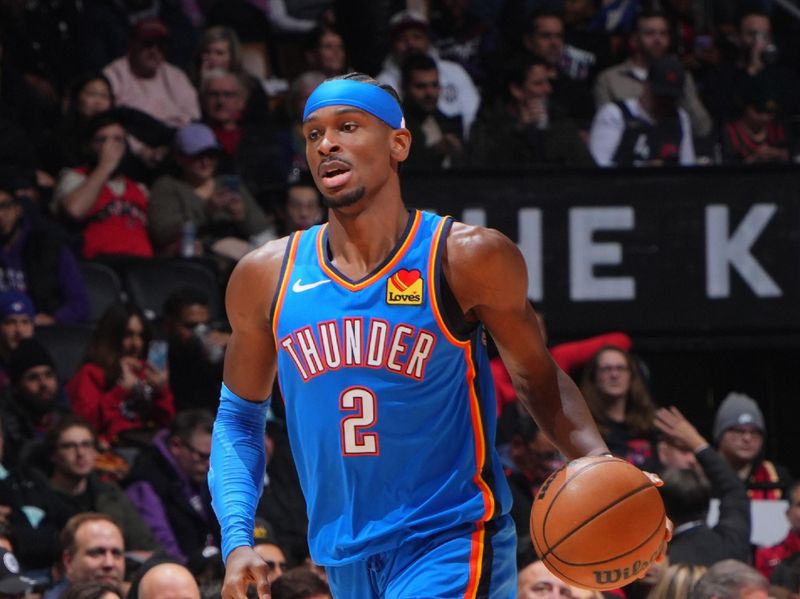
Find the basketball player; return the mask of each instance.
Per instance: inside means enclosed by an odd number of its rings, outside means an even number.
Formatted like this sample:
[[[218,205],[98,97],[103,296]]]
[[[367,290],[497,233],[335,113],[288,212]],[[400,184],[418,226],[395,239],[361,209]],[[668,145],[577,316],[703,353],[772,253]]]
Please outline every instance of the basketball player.
[[[329,209],[329,223],[268,244],[243,258],[230,279],[226,301],[233,332],[227,349],[222,396],[214,432],[210,479],[214,506],[223,530],[223,552],[227,567],[223,599],[245,599],[248,583],[255,583],[260,597],[268,597],[268,568],[251,547],[254,514],[264,470],[264,430],[268,396],[277,370],[286,408],[291,444],[308,507],[310,552],[314,562],[324,565],[335,597],[351,599],[433,597],[514,597],[516,590],[514,525],[508,515],[510,495],[494,445],[495,408],[483,327],[493,336],[524,405],[567,458],[608,453],[576,385],[552,362],[526,294],[526,268],[518,248],[501,233],[406,208],[401,197],[398,171],[412,144],[394,91],[358,73],[323,82],[307,100],[303,124],[309,167]]]

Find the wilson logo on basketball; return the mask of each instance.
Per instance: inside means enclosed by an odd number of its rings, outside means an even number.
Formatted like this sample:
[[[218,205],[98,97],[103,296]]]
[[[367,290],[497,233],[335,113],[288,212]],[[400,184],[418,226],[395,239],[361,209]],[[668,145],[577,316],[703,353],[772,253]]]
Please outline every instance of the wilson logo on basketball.
[[[598,585],[606,585],[619,583],[620,586],[627,584],[627,581],[632,578],[639,578],[642,572],[646,571],[650,565],[656,560],[660,552],[660,550],[652,555],[649,560],[636,560],[631,564],[622,568],[616,568],[608,570],[593,570],[595,581]]]
[[[401,269],[392,274],[387,282],[386,302],[390,305],[421,305],[423,294],[423,281],[420,270],[409,270]]]

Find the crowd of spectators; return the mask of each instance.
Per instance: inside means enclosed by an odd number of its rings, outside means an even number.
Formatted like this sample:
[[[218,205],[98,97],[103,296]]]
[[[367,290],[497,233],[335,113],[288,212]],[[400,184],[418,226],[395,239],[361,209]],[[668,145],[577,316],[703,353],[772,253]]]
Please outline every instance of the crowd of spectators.
[[[800,96],[798,22],[775,3],[756,0],[531,0],[306,1],[266,0],[0,0],[0,597],[95,598],[217,597],[222,579],[219,532],[205,481],[228,332],[221,308],[224,285],[235,263],[254,246],[323,221],[325,210],[305,164],[301,117],[306,98],[322,80],[359,69],[398,90],[414,144],[405,168],[426,171],[471,168],[690,166],[796,161]],[[790,593],[800,593],[800,490],[784,466],[764,456],[765,419],[755,399],[733,392],[719,405],[713,429],[705,436],[675,408],[666,408],[649,392],[648,371],[627,334],[611,333],[550,348],[555,361],[578,382],[613,453],[663,477],[665,504],[676,526],[669,561],[624,596],[736,598],[768,588],[767,577]],[[269,460],[253,543],[274,573],[274,598],[329,597],[323,570],[307,558],[305,507],[289,447],[278,388],[264,438]],[[528,516],[536,489],[564,459],[519,406],[501,361],[493,362],[500,418],[498,440],[514,497],[518,534],[519,597],[600,597],[564,585],[541,567],[529,542]],[[773,547],[752,547],[751,501],[788,501],[789,535]],[[138,278],[150,264],[159,269],[158,290]],[[708,525],[709,499],[718,500],[718,517]]]

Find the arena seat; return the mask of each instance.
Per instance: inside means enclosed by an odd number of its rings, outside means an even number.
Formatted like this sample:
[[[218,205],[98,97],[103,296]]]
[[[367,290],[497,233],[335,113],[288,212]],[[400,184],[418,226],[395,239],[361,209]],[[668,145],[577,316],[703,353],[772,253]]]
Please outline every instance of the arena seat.
[[[122,300],[122,282],[117,273],[109,266],[93,262],[81,262],[81,269],[84,279],[90,306],[89,322],[97,322],[110,305]]]
[[[54,359],[59,380],[64,382],[73,376],[80,366],[86,348],[93,331],[93,325],[87,324],[55,324],[57,325],[36,327],[34,336],[50,353]]]

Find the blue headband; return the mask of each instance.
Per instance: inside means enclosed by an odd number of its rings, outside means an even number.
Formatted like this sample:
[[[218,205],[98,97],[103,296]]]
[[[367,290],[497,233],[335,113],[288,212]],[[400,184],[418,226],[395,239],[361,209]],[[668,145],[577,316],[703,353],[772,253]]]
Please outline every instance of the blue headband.
[[[358,81],[338,79],[324,82],[318,86],[308,98],[303,115],[303,122],[307,119],[311,113],[323,107],[335,105],[341,105],[352,106],[363,110],[382,120],[391,127],[395,129],[402,127],[403,114],[399,104],[388,92],[375,85]]]

